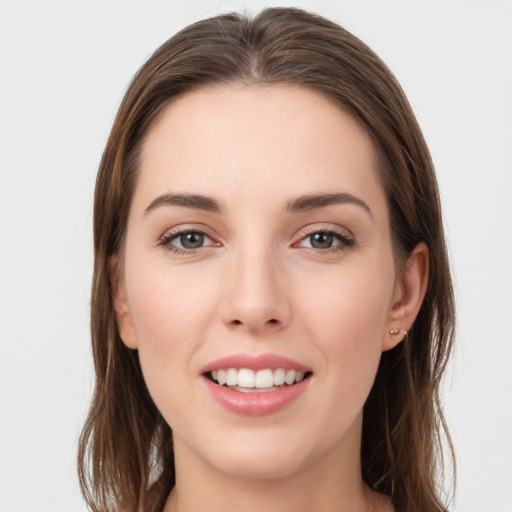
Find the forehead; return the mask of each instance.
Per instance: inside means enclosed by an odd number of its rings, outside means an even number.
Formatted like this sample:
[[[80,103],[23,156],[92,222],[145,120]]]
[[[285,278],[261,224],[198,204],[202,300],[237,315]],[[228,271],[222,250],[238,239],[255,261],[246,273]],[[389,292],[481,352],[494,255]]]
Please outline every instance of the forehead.
[[[239,197],[252,197],[258,194],[277,195],[278,191],[291,196],[303,194],[309,191],[335,192],[342,188],[344,192],[368,195],[383,193],[377,176],[373,143],[366,132],[354,118],[321,94],[298,86],[283,85],[261,86],[244,86],[240,85],[203,88],[183,95],[164,108],[146,134],[142,148],[138,189],[150,200],[151,195],[167,192],[186,192],[214,194],[221,199],[223,195],[236,191]]]

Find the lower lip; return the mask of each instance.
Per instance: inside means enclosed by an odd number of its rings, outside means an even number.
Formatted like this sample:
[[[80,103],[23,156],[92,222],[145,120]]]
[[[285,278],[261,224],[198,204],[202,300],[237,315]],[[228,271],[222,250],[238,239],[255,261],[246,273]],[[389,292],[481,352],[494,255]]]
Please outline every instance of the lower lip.
[[[307,378],[296,384],[273,391],[268,392],[250,393],[240,392],[217,384],[204,377],[205,382],[208,390],[215,400],[225,408],[240,415],[251,416],[260,416],[272,414],[277,412],[284,408],[299,397],[306,389],[309,384],[310,378]]]

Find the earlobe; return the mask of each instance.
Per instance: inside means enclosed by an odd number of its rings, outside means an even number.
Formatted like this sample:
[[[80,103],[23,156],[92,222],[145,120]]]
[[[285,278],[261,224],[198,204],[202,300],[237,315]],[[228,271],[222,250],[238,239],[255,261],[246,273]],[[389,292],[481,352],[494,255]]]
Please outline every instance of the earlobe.
[[[406,334],[414,322],[423,302],[427,290],[429,269],[429,250],[425,243],[421,242],[414,249],[409,256],[406,267],[400,280],[396,283],[394,293],[392,306],[389,317],[387,328],[384,334],[382,349],[384,351],[392,349],[403,340]]]
[[[110,272],[113,298],[112,298],[114,306],[119,334],[124,344],[129,348],[134,349],[138,348],[137,339],[130,307],[128,302],[124,280],[120,277],[119,264],[118,258],[116,257],[111,259],[110,264]]]

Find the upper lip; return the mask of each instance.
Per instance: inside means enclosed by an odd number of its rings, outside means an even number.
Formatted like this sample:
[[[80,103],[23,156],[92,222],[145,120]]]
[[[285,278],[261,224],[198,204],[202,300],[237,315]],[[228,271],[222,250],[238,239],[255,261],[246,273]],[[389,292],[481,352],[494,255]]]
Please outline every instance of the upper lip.
[[[238,369],[247,368],[255,371],[265,369],[276,369],[280,368],[301,371],[305,373],[311,371],[310,367],[286,357],[275,354],[265,354],[257,356],[251,356],[247,354],[234,354],[229,356],[218,359],[209,363],[202,369],[201,373],[207,373],[216,370],[234,368]]]

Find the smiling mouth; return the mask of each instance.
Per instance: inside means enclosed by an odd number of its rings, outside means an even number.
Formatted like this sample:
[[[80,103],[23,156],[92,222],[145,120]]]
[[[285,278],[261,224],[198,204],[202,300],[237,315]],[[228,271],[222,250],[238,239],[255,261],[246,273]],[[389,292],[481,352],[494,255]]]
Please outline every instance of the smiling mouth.
[[[208,371],[205,375],[209,380],[220,386],[226,387],[233,390],[246,393],[255,393],[270,392],[292,386],[310,377],[313,372],[304,372],[291,369],[280,368],[276,369],[263,369],[255,371],[251,369],[243,368],[240,369],[232,368]]]

